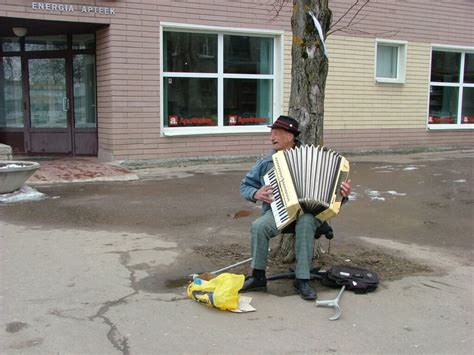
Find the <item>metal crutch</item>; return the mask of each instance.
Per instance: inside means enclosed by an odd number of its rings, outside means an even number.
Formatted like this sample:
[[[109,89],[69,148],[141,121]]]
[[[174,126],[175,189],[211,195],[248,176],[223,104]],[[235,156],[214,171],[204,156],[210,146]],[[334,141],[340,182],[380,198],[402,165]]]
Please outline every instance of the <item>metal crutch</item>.
[[[248,259],[241,261],[223,268],[211,272],[209,273],[214,275],[222,272],[236,267],[249,262],[253,259],[252,258],[248,258]],[[199,274],[190,274],[189,276],[193,278],[193,279],[199,276]]]
[[[336,298],[332,300],[328,300],[316,301],[316,306],[324,306],[334,308],[336,309],[336,314],[329,318],[329,320],[337,320],[340,316],[342,311],[341,310],[341,306],[340,308],[339,303],[341,296],[345,289],[345,285],[343,285]]]

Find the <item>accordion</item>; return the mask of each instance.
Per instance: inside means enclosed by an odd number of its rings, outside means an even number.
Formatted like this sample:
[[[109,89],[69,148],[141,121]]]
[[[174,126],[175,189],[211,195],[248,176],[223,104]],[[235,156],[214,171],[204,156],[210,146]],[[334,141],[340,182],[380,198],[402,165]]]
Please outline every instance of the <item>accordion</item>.
[[[340,193],[340,184],[347,179],[349,172],[349,162],[338,153],[323,146],[305,145],[283,151],[279,151],[272,156],[274,167],[264,177],[265,185],[271,185],[273,194],[273,200],[271,207],[278,229],[283,229],[294,221],[303,213],[312,213],[315,217],[322,221],[328,220],[338,214],[341,207],[343,197]]]

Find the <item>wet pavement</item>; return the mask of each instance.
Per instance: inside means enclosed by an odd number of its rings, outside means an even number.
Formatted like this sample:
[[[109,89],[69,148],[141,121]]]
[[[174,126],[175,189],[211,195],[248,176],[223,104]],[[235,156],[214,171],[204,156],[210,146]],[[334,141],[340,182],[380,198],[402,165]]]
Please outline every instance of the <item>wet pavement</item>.
[[[473,178],[474,150],[411,154],[359,156],[350,157],[353,186],[352,200],[332,222],[336,234],[329,253],[327,240],[321,240],[322,257],[316,263],[326,262],[330,265],[341,262],[368,267],[381,275],[382,282],[377,291],[368,295],[356,295],[346,291],[342,297],[342,317],[336,322],[327,321],[333,312],[301,300],[293,291],[289,280],[271,282],[268,293],[250,293],[256,312],[237,315],[208,308],[186,299],[185,288],[190,273],[215,270],[247,258],[249,254],[249,225],[259,214],[258,206],[242,200],[239,195],[239,181],[252,163],[184,165],[172,167],[135,166],[116,170],[104,163],[104,171],[118,175],[116,181],[89,180],[107,176],[92,176],[84,166],[91,170],[103,169],[87,159],[59,167],[44,164],[42,184],[31,184],[46,197],[37,201],[0,205],[1,288],[0,353],[104,353],[141,354],[164,353],[433,353],[469,354],[473,346]],[[338,290],[326,289],[314,281],[320,299],[334,298]],[[278,272],[282,266],[270,260],[268,274]],[[120,175],[137,176],[134,180],[120,181]],[[249,268],[242,267],[233,271],[247,273]],[[275,248],[278,241],[275,237],[270,247]]]

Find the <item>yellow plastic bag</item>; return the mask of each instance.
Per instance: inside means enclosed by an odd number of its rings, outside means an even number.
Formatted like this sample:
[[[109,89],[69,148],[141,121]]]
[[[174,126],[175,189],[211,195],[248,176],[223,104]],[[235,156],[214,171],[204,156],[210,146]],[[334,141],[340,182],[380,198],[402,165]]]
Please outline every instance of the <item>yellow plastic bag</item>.
[[[188,285],[187,292],[188,297],[201,303],[205,304],[210,307],[214,307],[223,310],[234,310],[238,308],[239,295],[238,291],[242,288],[245,279],[245,275],[240,275],[228,273],[223,273],[208,281],[197,279]]]

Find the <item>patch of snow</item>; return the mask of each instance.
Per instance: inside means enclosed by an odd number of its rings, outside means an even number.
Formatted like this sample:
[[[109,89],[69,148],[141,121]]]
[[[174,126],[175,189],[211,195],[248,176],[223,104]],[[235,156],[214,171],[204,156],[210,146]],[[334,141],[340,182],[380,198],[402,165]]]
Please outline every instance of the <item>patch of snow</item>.
[[[372,201],[376,200],[379,201],[385,201],[385,199],[384,197],[380,197],[380,192],[375,190],[368,190],[367,193],[371,200]]]
[[[459,183],[463,183],[467,181],[464,179],[458,179],[460,180],[455,180],[452,182]]]
[[[407,194],[405,193],[401,193],[394,191],[387,191],[388,194],[398,196],[404,196]]]
[[[380,192],[375,190],[368,190],[368,195],[372,197],[376,197],[380,196]]]
[[[7,163],[9,164],[2,165],[1,164],[0,169],[7,169],[18,168],[22,168],[26,166],[24,165],[23,165],[12,163]]]
[[[27,185],[23,185],[20,189],[11,193],[0,194],[0,203],[6,203],[4,204],[12,203],[28,201],[33,201],[40,200],[46,197],[46,195]]]
[[[383,194],[388,194],[392,196],[406,196],[406,193],[400,193],[396,191],[391,190],[389,191],[382,192],[374,190],[367,190],[365,191],[372,202],[373,201],[385,201],[385,197],[383,197]]]
[[[356,192],[352,191],[348,197],[350,201],[356,200],[359,196],[360,195]]]
[[[373,200],[380,201],[385,201],[385,198],[383,197],[373,196],[372,198],[371,196],[371,201],[375,201]]]
[[[371,168],[374,169],[393,169],[391,170],[395,169],[390,165],[386,165],[382,166],[378,166]]]
[[[407,171],[417,170],[418,168],[414,166],[410,166],[406,167],[402,170]]]

